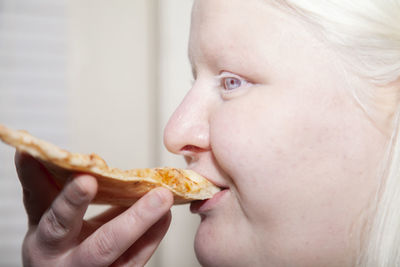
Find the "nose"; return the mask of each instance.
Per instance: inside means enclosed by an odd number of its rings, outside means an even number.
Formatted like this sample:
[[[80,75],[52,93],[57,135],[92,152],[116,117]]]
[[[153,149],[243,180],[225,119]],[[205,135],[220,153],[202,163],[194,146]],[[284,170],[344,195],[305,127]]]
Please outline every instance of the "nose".
[[[195,88],[192,88],[185,97],[171,117],[164,131],[164,144],[171,153],[184,155],[188,163],[196,158],[200,152],[210,150],[209,119],[211,109],[211,105],[209,100],[205,94]]]

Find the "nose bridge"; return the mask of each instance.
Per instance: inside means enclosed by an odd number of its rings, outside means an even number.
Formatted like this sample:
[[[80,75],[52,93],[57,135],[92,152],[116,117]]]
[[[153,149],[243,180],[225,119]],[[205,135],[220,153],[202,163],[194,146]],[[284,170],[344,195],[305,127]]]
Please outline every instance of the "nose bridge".
[[[209,148],[209,110],[210,112],[208,101],[207,99],[198,88],[193,87],[187,94],[181,103],[171,117],[164,131],[164,143],[166,147],[170,152],[178,154],[184,147],[191,146],[199,148],[203,150]]]

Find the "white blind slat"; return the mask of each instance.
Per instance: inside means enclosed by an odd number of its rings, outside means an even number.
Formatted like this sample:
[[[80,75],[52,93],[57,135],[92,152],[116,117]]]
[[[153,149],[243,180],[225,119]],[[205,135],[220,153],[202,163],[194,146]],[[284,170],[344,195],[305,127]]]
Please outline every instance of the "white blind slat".
[[[0,0],[0,122],[14,128],[27,130],[35,135],[63,146],[67,144],[66,123],[67,119],[66,64],[66,1],[36,0]],[[22,192],[16,173],[14,165],[14,150],[0,143],[0,266],[21,266],[21,249],[22,241],[26,231],[26,217],[22,202]]]

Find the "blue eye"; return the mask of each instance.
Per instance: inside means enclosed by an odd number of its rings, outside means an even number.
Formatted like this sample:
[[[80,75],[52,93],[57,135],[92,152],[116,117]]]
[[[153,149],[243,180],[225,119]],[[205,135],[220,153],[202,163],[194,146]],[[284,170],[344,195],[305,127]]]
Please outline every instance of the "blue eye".
[[[231,72],[226,71],[222,71],[220,75],[216,77],[218,86],[221,91],[223,98],[229,98],[233,97],[238,96],[238,94],[246,92],[248,88],[255,84],[250,82],[246,79],[238,75]]]
[[[224,77],[226,78],[222,78],[222,84],[226,91],[227,90],[233,90],[242,86],[242,80],[238,78],[234,77]]]

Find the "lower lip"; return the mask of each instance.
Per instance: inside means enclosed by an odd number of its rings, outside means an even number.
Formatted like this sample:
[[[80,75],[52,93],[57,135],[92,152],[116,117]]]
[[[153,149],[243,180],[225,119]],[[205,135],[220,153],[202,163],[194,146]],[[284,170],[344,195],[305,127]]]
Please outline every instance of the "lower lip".
[[[228,193],[229,189],[225,189],[215,194],[211,199],[196,201],[192,202],[190,206],[190,209],[192,213],[204,213],[212,209],[220,202],[224,195],[225,195]]]

